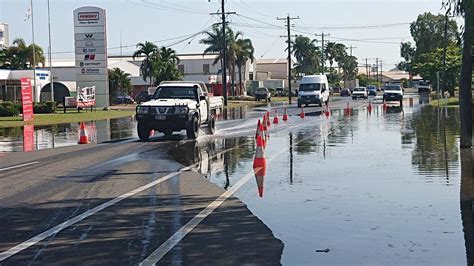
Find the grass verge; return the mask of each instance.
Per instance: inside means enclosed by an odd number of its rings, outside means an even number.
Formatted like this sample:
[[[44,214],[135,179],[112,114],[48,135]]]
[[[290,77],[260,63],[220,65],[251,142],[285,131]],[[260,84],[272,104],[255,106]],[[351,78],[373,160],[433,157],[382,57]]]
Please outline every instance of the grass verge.
[[[81,113],[77,113],[77,111],[68,111],[67,113],[47,114],[36,114],[32,123],[30,124],[37,125],[47,125],[69,123],[76,123],[86,121],[92,121],[110,119],[131,116],[135,114],[135,110],[115,110],[105,111],[100,110],[92,112],[88,112],[82,111]],[[13,127],[18,127],[22,126],[26,123],[22,121],[22,117],[0,117],[0,128]]]
[[[459,98],[455,97],[452,98],[435,100],[432,100],[430,103],[431,106],[438,107],[443,107],[447,105],[449,107],[459,107]]]

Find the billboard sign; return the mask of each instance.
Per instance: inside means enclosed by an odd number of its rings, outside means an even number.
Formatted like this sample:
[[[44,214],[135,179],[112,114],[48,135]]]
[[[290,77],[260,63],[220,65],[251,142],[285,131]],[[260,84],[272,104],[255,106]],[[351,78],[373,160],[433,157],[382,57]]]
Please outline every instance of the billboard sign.
[[[109,98],[108,83],[107,40],[106,25],[107,23],[105,10],[100,8],[87,6],[79,8],[73,11],[74,17],[74,29],[75,49],[76,71],[76,83],[79,88],[94,88],[94,105],[101,107],[107,107],[109,104]],[[78,97],[78,105],[81,106],[81,104]]]
[[[29,121],[33,120],[33,99],[31,82],[29,78],[21,78],[21,92],[22,98],[23,116],[23,120],[25,121]]]
[[[95,86],[91,86],[93,87],[88,87],[78,88],[77,95],[77,99],[76,103],[77,107],[86,107],[95,106],[96,104],[96,91]]]

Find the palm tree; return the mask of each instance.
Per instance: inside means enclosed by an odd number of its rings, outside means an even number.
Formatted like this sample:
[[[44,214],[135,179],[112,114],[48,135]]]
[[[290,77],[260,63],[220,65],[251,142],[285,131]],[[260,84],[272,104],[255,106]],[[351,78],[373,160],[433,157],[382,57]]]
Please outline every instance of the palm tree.
[[[343,79],[346,80],[352,80],[356,78],[357,77],[358,69],[358,65],[357,58],[354,56],[346,56],[342,62],[341,60],[341,66],[343,73]]]
[[[152,86],[153,82],[153,65],[154,65],[152,61],[156,60],[159,56],[158,52],[158,48],[154,43],[147,41],[144,43],[138,43],[136,46],[137,50],[135,51],[133,55],[133,59],[135,60],[135,58],[144,56],[145,57],[142,61],[141,66],[140,64],[140,69],[142,73],[144,82],[148,77],[150,80],[150,86]]]
[[[242,67],[245,66],[246,62],[250,59],[252,63],[254,59],[254,53],[255,49],[254,48],[251,40],[249,39],[238,39],[236,42],[236,48],[235,53],[237,68],[238,66],[239,80],[240,87],[239,94],[241,95],[243,90],[242,85]]]
[[[36,60],[36,64],[40,63],[44,66],[45,61],[45,57],[43,51],[41,47],[35,44],[26,45],[26,43],[22,38],[18,38],[13,41],[13,45],[5,50],[5,54],[4,56],[3,63],[13,69],[25,69],[32,68],[34,64]],[[33,49],[35,53],[33,55]]]
[[[292,47],[292,52],[298,62],[297,67],[299,73],[312,74],[317,70],[320,65],[321,61],[321,52],[320,48],[316,46],[317,40],[311,40],[310,38],[300,35],[296,37]]]
[[[344,44],[333,42],[329,42],[326,47],[325,50],[326,58],[329,60],[331,73],[333,69],[333,65],[335,61],[342,61],[345,56],[347,55],[346,50],[346,48]]]
[[[222,30],[219,25],[214,25],[211,31],[206,32],[206,37],[198,42],[207,46],[203,53],[204,55],[209,54],[218,54],[218,57],[214,60],[213,65],[216,65],[219,61],[221,64],[221,69],[223,69],[223,63],[222,65],[223,58],[223,54],[224,40]],[[236,65],[235,56],[235,41],[243,34],[240,32],[234,32],[230,27],[226,26],[226,68],[230,71],[233,85],[235,77],[235,63]]]
[[[177,55],[175,50],[170,48],[162,47],[159,50],[159,56],[153,58],[154,72],[153,74],[155,78],[155,85],[159,85],[160,81],[179,80],[183,77],[182,76],[181,72],[176,68],[179,63],[179,59]]]

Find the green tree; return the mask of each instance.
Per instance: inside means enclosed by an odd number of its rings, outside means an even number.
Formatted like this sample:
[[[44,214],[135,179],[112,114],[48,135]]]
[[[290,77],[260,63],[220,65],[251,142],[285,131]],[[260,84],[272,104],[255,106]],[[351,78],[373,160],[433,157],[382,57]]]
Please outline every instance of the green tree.
[[[242,67],[245,66],[246,62],[250,59],[252,63],[254,59],[254,52],[255,50],[251,40],[249,39],[238,39],[236,42],[236,51],[235,49],[236,62],[238,69],[239,77],[239,81],[240,87],[239,94],[242,94],[243,90],[242,83]]]
[[[109,96],[111,101],[112,101],[112,97],[119,92],[121,92],[125,94],[130,94],[132,89],[131,79],[130,78],[130,74],[125,72],[116,66],[114,69],[108,70],[109,88]]]
[[[344,61],[343,60],[343,58],[347,56],[346,47],[344,44],[332,42],[329,42],[326,47],[325,50],[326,57],[328,60],[330,64],[330,71],[332,71],[334,62]]]
[[[171,49],[172,48],[161,47],[156,55],[152,57],[153,72],[152,74],[155,80],[155,85],[159,85],[163,81],[173,81],[182,79],[182,73],[178,70],[177,66],[179,63],[179,59],[177,55],[175,50]]]
[[[30,69],[35,64],[33,63],[36,59],[36,65],[41,64],[43,67],[45,62],[45,57],[42,49],[39,45],[33,44],[27,45],[25,41],[20,38],[18,38],[13,41],[13,45],[4,50],[3,51],[0,61],[0,65],[7,68],[14,69]]]
[[[312,74],[316,73],[321,64],[321,52],[320,48],[316,46],[317,40],[311,40],[310,38],[300,35],[294,39],[292,48],[292,52],[296,59],[297,63],[295,69],[299,75],[304,74],[309,75],[307,74]]]
[[[153,83],[154,64],[153,61],[156,61],[158,56],[158,47],[152,42],[147,41],[144,43],[138,43],[136,46],[137,50],[133,53],[133,61],[138,57],[146,57],[142,61],[140,68],[144,82],[149,78],[149,83],[151,87]]]
[[[358,64],[357,57],[353,56],[347,56],[342,59],[340,65],[342,69],[342,76],[344,80],[353,80],[357,77],[358,69]]]
[[[418,16],[417,20],[410,24],[410,31],[415,43],[416,50],[416,54],[418,55],[435,51],[437,49],[444,47],[444,36],[445,20],[445,16],[440,14],[438,16],[428,12]],[[458,25],[454,19],[450,19],[448,22],[448,46],[454,45],[460,42],[458,30]]]

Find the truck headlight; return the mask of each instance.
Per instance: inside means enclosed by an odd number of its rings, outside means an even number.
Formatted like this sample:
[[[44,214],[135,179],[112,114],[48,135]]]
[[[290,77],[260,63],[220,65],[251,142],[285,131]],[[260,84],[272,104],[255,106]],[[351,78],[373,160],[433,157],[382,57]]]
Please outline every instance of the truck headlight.
[[[188,107],[176,107],[175,110],[175,114],[181,115],[184,114],[188,114]]]
[[[148,114],[149,110],[149,107],[147,106],[138,106],[137,109],[137,114]]]

